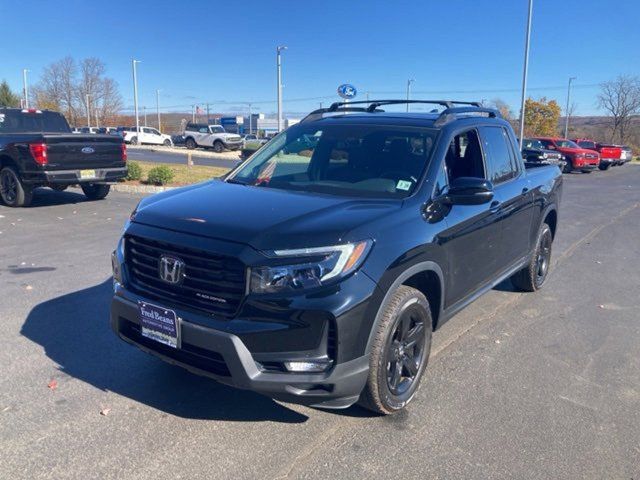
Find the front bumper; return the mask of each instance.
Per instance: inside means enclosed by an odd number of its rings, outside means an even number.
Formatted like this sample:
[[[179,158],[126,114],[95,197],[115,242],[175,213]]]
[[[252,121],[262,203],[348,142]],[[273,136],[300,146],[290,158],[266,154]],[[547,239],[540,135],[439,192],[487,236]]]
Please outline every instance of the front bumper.
[[[195,374],[206,376],[235,387],[255,391],[280,400],[324,408],[345,408],[356,402],[366,382],[368,371],[368,356],[362,356],[346,362],[334,365],[327,373],[290,373],[266,371],[258,359],[260,355],[252,354],[238,335],[229,332],[207,327],[197,323],[206,319],[196,319],[197,314],[181,310],[176,310],[180,323],[181,346],[178,350],[141,336],[137,300],[142,297],[134,296],[116,283],[111,308],[111,327],[121,339],[169,363],[180,366]]]
[[[114,168],[105,168],[89,169],[95,171],[95,176],[83,178],[81,169],[61,170],[46,170],[29,172],[25,172],[24,177],[25,183],[33,184],[37,183],[48,184],[71,185],[83,183],[113,183],[127,176],[127,167],[116,167]]]
[[[237,150],[242,148],[243,146],[243,142],[240,142],[236,143],[225,143],[225,148],[229,150]]]

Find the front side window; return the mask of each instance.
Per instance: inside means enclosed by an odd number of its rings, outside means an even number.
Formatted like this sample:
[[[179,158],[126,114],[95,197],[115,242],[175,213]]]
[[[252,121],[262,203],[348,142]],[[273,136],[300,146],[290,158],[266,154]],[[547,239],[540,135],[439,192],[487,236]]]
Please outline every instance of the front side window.
[[[228,181],[263,187],[307,191],[340,195],[359,195],[380,197],[401,198],[410,195],[417,185],[422,173],[429,163],[436,134],[436,130],[408,127],[400,128],[378,125],[329,125],[321,127],[301,124],[291,128],[276,137],[253,156],[251,160],[240,168]]]
[[[455,135],[449,145],[445,158],[445,163],[449,182],[461,177],[467,177],[486,178],[485,174],[483,154],[477,131],[474,128]]]
[[[490,179],[495,185],[509,180],[517,175],[517,169],[513,157],[513,153],[507,133],[505,129],[501,127],[482,127],[481,132],[484,148],[487,153]]]
[[[562,148],[580,148],[576,143],[569,140],[557,140],[556,143],[557,147]]]
[[[223,127],[219,126],[209,126],[211,133],[216,134],[221,133],[225,133],[225,131]]]
[[[595,142],[587,141],[582,141],[577,143],[582,148],[595,150],[597,148]]]

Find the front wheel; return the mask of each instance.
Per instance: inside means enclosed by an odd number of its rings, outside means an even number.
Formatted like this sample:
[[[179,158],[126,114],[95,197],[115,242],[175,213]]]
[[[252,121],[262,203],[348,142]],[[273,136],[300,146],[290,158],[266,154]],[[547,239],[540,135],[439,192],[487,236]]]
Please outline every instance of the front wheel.
[[[163,143],[164,146],[166,147],[170,147],[171,145],[171,141],[169,139],[165,139]]]
[[[81,187],[86,197],[90,200],[100,200],[105,198],[108,194],[110,190],[110,185],[106,184],[82,184]]]
[[[194,139],[192,138],[187,138],[185,141],[185,145],[187,149],[191,150],[195,149],[197,145]]]
[[[223,152],[224,148],[224,144],[220,141],[215,141],[213,145],[213,148],[214,152],[219,153]]]
[[[538,237],[535,251],[527,267],[514,274],[511,278],[513,285],[520,290],[528,292],[534,292],[540,289],[543,285],[547,277],[550,266],[552,249],[553,236],[550,228],[548,224],[544,223],[541,228]]]
[[[11,167],[4,167],[0,172],[0,196],[5,204],[10,207],[25,207],[30,205],[33,197],[33,189],[28,185],[23,184],[15,168]]]
[[[567,173],[567,174],[572,172],[573,168],[570,160],[568,160],[565,165],[563,169],[563,173]]]
[[[375,332],[369,362],[369,377],[360,398],[360,404],[371,411],[381,414],[390,414],[400,411],[412,400],[419,386],[421,377],[427,365],[431,344],[432,322],[428,300],[421,292],[411,287],[402,285],[393,294],[383,307],[382,317]]]
[[[600,163],[598,167],[600,171],[605,171],[609,169],[611,165],[610,163]]]

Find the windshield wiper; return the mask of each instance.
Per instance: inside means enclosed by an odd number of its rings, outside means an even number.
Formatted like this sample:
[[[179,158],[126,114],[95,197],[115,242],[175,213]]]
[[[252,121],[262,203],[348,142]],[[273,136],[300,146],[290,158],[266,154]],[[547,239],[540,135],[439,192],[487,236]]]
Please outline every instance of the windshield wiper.
[[[225,180],[226,183],[230,183],[234,184],[243,185],[245,186],[250,185],[249,183],[242,180],[237,179],[233,178],[229,178]]]

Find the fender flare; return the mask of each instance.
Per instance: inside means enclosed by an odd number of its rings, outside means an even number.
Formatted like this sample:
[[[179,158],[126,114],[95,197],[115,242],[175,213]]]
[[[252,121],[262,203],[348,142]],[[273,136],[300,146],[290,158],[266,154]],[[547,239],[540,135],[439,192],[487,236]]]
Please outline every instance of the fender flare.
[[[365,351],[367,355],[370,353],[375,333],[381,321],[382,313],[386,304],[397,288],[401,285],[408,279],[416,274],[429,271],[435,273],[439,279],[440,287],[440,304],[437,309],[439,313],[438,318],[442,317],[444,303],[445,293],[444,276],[441,268],[436,262],[430,261],[425,261],[414,264],[402,272],[394,281],[387,290],[377,312],[369,334]]]

